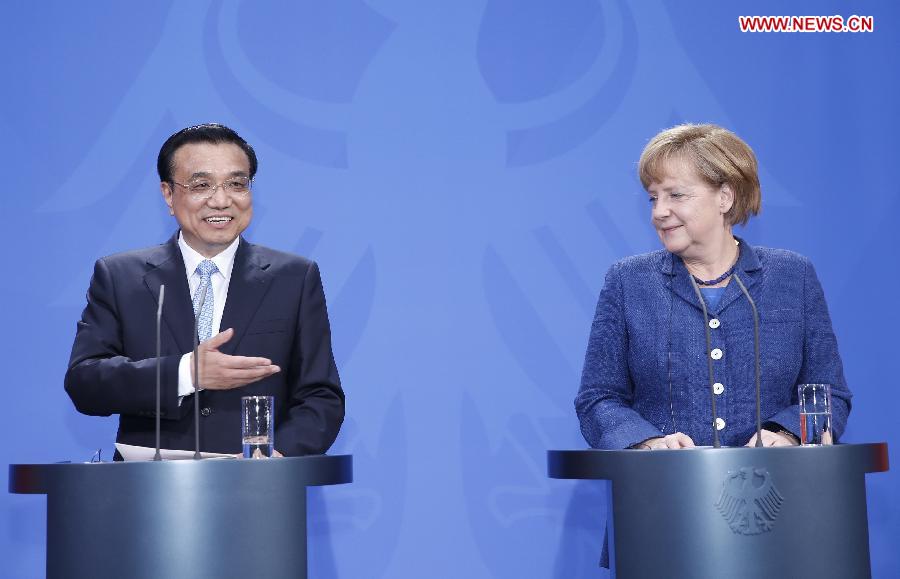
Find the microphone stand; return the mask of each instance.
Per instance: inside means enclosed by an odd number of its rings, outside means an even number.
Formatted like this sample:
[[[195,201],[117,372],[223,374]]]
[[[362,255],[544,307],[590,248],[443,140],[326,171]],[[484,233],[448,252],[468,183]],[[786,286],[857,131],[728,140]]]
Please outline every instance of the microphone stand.
[[[756,400],[756,447],[762,447],[761,434],[761,408],[760,363],[759,340],[759,318],[756,306],[748,291],[738,275],[734,272],[733,276],[751,307],[754,321],[754,342],[755,364]]]
[[[200,447],[199,396],[200,389],[199,376],[199,346],[200,342],[199,333],[199,319],[211,284],[208,284],[202,293],[195,318],[194,335],[193,369],[194,379],[194,408],[195,430],[195,452],[193,458],[195,460],[201,459]]]
[[[156,447],[153,461],[161,461],[160,444],[160,438],[161,424],[160,420],[161,406],[161,317],[164,300],[165,290],[165,285],[161,284],[159,292],[158,305],[156,320],[156,428]]]

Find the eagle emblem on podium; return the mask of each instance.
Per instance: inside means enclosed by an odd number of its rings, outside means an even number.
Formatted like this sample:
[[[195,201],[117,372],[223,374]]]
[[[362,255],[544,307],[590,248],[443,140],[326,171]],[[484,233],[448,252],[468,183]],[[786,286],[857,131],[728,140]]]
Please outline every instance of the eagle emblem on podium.
[[[734,533],[746,535],[755,535],[770,531],[773,527],[784,499],[774,485],[772,475],[764,468],[743,467],[738,470],[728,472],[723,482],[721,495],[715,505]]]

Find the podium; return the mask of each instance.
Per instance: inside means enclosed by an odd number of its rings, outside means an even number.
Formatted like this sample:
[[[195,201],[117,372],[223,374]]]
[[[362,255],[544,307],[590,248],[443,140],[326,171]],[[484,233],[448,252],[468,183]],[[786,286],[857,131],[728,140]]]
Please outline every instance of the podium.
[[[611,575],[620,579],[677,578],[757,579],[763,577],[807,577],[844,579],[869,578],[870,568],[865,483],[865,473],[888,471],[888,451],[885,443],[826,446],[663,450],[592,450],[548,452],[548,475],[559,479],[603,479],[611,481],[607,527]]]
[[[299,457],[262,460],[238,460],[220,459],[114,463],[9,465],[9,492],[47,495],[47,579],[79,577],[148,579],[247,578],[307,578],[306,487],[352,482],[352,455]]]

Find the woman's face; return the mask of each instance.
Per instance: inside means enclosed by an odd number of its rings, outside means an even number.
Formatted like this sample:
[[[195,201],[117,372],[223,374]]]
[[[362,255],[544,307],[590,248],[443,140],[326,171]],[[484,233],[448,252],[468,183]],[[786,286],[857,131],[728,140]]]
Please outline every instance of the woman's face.
[[[666,165],[661,181],[653,181],[647,189],[652,209],[651,214],[652,223],[667,250],[684,258],[701,258],[707,250],[713,250],[727,238],[724,234],[729,232],[730,226],[726,224],[724,216],[731,207],[734,198],[727,184],[720,187],[709,185],[700,177],[689,162],[671,161]]]

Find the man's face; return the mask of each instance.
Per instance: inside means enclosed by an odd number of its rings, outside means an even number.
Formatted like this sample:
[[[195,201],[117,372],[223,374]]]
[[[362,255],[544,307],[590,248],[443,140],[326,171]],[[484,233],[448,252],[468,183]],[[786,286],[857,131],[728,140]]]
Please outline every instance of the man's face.
[[[210,258],[218,254],[234,241],[248,226],[252,217],[252,194],[248,192],[244,197],[231,195],[222,184],[236,179],[249,179],[249,160],[243,150],[233,144],[192,143],[181,146],[173,156],[174,167],[172,177],[176,184],[161,182],[161,190],[166,203],[179,224],[184,238],[188,245],[205,257]],[[217,187],[213,195],[206,200],[196,200],[188,185],[205,182]]]

